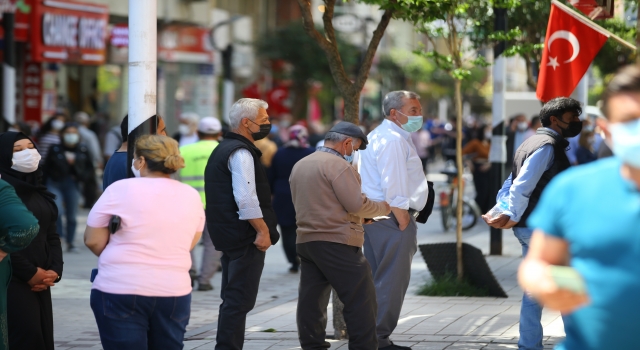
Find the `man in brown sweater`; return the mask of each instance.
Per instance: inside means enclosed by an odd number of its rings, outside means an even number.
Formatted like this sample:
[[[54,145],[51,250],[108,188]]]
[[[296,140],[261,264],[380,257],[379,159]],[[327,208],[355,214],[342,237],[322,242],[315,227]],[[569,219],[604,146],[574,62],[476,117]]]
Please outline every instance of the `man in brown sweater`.
[[[327,319],[327,309],[331,288],[335,289],[344,305],[344,316],[349,332],[349,348],[367,350],[378,349],[376,333],[376,298],[371,269],[362,252],[364,237],[363,223],[366,219],[389,214],[390,206],[385,202],[373,202],[361,193],[361,183],[360,176],[350,163],[356,151],[365,149],[368,142],[366,136],[355,124],[342,122],[332,128],[325,137],[325,144],[314,153],[300,160],[294,167],[290,178],[290,182],[297,223],[297,251],[301,261],[301,273],[297,314],[298,333],[302,349],[322,349],[330,347],[325,340]]]

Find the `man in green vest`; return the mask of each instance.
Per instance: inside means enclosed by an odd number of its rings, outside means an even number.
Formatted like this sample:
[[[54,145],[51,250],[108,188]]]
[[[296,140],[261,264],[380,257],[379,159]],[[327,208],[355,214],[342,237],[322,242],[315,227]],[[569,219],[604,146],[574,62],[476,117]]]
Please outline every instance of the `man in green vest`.
[[[218,141],[221,131],[221,124],[219,120],[213,117],[205,117],[199,121],[197,130],[199,141],[195,143],[180,147],[180,152],[185,162],[185,167],[181,169],[179,174],[181,182],[191,186],[199,192],[204,207],[206,204],[204,186],[205,188],[204,174],[207,163],[212,152],[219,145]],[[197,279],[198,283],[197,291],[208,291],[213,289],[210,281],[220,265],[220,260],[221,252],[216,251],[209,234],[206,225],[202,237],[204,244],[204,249],[200,274],[198,277],[197,272],[197,266],[194,251],[191,252],[192,264],[190,274],[193,280]]]

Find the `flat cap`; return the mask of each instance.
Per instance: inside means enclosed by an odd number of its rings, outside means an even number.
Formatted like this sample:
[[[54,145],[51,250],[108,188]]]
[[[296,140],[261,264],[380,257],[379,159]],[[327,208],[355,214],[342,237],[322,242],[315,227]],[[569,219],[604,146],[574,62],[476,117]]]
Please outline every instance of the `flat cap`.
[[[333,132],[346,135],[351,137],[360,138],[362,142],[358,150],[365,150],[368,143],[367,137],[361,129],[356,125],[352,123],[343,121],[337,124],[330,129],[329,132]]]

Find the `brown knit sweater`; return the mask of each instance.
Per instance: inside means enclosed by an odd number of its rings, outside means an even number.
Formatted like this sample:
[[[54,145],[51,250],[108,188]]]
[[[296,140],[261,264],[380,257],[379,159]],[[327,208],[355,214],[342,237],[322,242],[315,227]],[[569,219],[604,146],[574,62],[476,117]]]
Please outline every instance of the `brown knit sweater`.
[[[297,227],[297,244],[315,241],[325,241],[339,243],[357,247],[362,247],[364,240],[364,230],[361,224],[362,218],[370,218],[388,214],[383,203],[370,201],[361,191],[361,180],[359,175],[351,165],[342,158],[334,154],[323,152],[316,152],[299,161],[294,167],[289,180],[296,214]]]

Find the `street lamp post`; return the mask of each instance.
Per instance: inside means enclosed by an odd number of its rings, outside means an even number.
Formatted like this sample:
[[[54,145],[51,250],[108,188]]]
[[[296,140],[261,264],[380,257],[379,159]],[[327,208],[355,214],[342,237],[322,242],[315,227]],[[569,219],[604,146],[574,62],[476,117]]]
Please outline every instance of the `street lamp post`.
[[[128,127],[129,131],[128,142],[128,165],[132,162],[136,138],[145,134],[155,134],[158,120],[156,115],[157,95],[157,0],[129,0],[129,43],[128,112]],[[131,169],[128,169],[129,177],[133,176]]]
[[[0,131],[5,131],[16,122],[15,114],[16,108],[16,67],[15,42],[14,38],[15,16],[15,12],[4,12],[2,15],[2,25],[4,33],[4,38],[3,53],[4,59],[2,73],[3,86],[2,107],[1,109],[3,117],[0,126]]]
[[[221,27],[227,25],[228,25],[243,17],[236,14],[227,20],[220,22],[213,26],[210,32],[210,38],[212,46],[216,51],[220,51],[222,59],[223,79],[223,119],[229,125],[229,113],[231,105],[234,103],[234,99],[235,87],[233,79],[233,69],[232,65],[233,51],[233,43],[231,39],[223,50],[219,46],[218,48],[215,38],[215,31]]]

